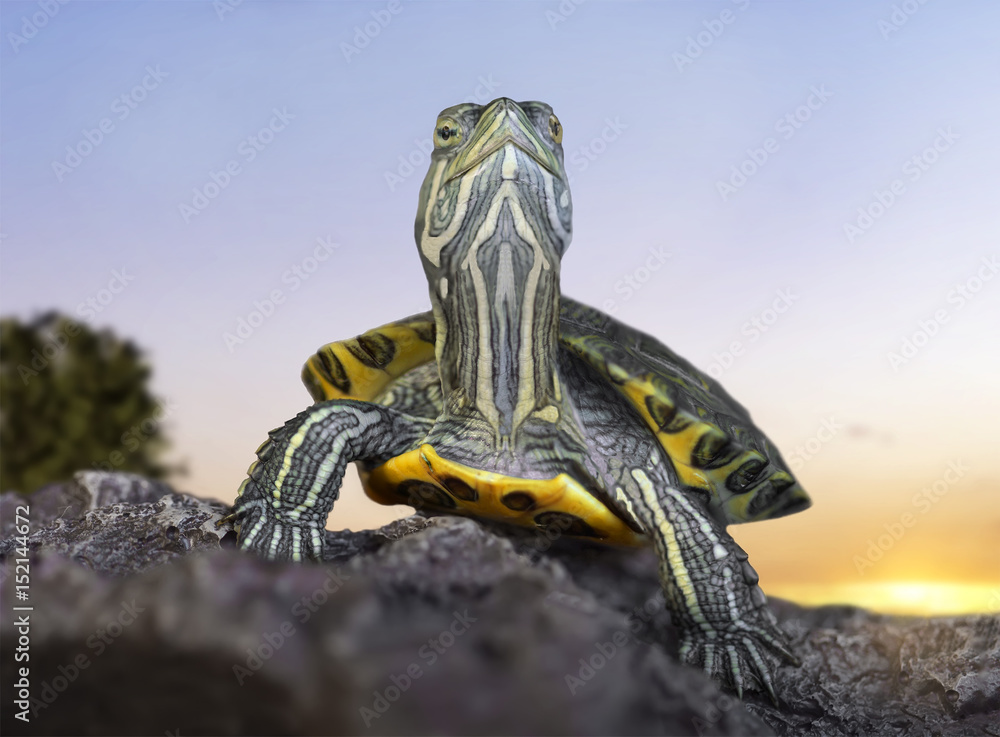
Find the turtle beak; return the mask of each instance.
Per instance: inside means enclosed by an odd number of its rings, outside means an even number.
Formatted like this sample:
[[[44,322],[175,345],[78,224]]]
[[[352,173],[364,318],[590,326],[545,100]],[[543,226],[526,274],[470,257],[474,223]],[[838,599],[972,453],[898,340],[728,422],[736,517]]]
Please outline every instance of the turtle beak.
[[[499,98],[487,106],[470,138],[470,142],[449,164],[444,173],[444,182],[449,182],[463,175],[497,152],[511,145],[522,151],[535,162],[559,179],[564,179],[560,162],[535,130],[534,126],[520,107],[510,98]],[[504,171],[504,179],[509,178],[509,172]]]

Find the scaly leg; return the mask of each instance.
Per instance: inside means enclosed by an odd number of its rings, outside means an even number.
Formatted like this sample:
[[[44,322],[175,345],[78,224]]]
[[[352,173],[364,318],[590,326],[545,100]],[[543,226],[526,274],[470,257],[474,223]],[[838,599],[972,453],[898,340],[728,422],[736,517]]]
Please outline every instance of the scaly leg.
[[[270,434],[257,451],[258,460],[248,468],[249,477],[242,485],[231,517],[238,520],[239,547],[276,560],[322,560],[324,530],[327,518],[337,498],[347,463],[365,460],[376,465],[418,445],[431,425],[431,421],[408,416],[392,409],[363,401],[336,399],[315,404]]]
[[[714,677],[719,674],[742,698],[743,686],[756,680],[777,704],[769,659],[770,651],[793,663],[799,663],[766,603],[766,597],[757,584],[758,576],[748,562],[748,556],[717,521],[696,500],[673,487],[663,461],[652,456],[647,467],[626,469],[633,483],[622,485],[630,499],[632,509],[654,542],[660,562],[660,574],[673,620],[682,628],[681,660],[701,667]]]
[[[709,499],[701,492],[683,490],[680,477],[666,452],[633,409],[610,399],[601,391],[601,376],[567,350],[561,353],[560,370],[567,385],[574,387],[573,397],[594,457],[606,479],[609,503],[625,519],[630,519],[652,539],[659,558],[660,576],[673,621],[682,629],[681,656],[684,662],[705,668],[713,677],[719,676],[742,696],[743,687],[756,682],[774,698],[771,664],[772,651],[792,663],[797,661],[766,605],[766,597],[757,585],[757,576],[744,553],[708,509]]]

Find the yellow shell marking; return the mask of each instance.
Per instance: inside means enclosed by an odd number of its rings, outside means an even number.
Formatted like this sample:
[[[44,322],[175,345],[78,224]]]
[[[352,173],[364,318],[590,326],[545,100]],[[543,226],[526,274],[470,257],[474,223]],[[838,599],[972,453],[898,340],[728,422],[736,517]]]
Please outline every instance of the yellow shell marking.
[[[370,401],[379,395],[392,381],[409,371],[434,359],[434,324],[432,320],[419,316],[412,319],[386,325],[367,332],[353,339],[331,343],[324,346],[306,362],[302,374],[303,381],[316,401],[335,399],[352,399]]]
[[[750,482],[742,492],[733,492],[726,485],[727,480],[743,466],[752,461],[766,465],[767,459],[756,450],[744,448],[723,457],[709,467],[695,468],[692,457],[698,447],[711,447],[711,441],[723,440],[727,435],[714,424],[676,406],[667,392],[656,383],[663,380],[651,371],[643,371],[634,366],[623,366],[607,358],[612,351],[603,352],[602,347],[615,348],[609,341],[592,336],[580,337],[562,335],[560,340],[595,368],[615,381],[617,390],[625,396],[642,417],[670,458],[682,485],[709,491],[714,505],[721,509],[731,524],[772,518],[790,505],[800,501],[808,502],[808,497],[789,474],[774,468]],[[776,495],[773,503],[751,515],[750,506],[760,491],[775,483],[789,485]],[[663,418],[654,418],[650,411],[651,402],[670,418],[668,433],[661,428]],[[662,377],[672,379],[684,387],[684,382],[676,377]]]
[[[485,518],[537,529],[540,525],[535,519],[548,512],[569,515],[581,521],[585,527],[563,527],[563,533],[569,536],[582,536],[611,544],[630,546],[647,545],[648,539],[636,532],[565,472],[551,479],[522,479],[472,468],[439,456],[431,445],[425,444],[418,448],[394,458],[369,472],[361,471],[361,479],[366,492],[373,500],[381,504],[392,505],[409,503],[405,492],[401,494],[400,487],[414,482],[430,484],[446,500],[451,500],[455,506],[449,507],[431,503],[426,506],[478,518]],[[449,490],[449,484],[454,489],[457,483],[464,491],[460,496]],[[524,508],[525,501],[533,502],[530,507]],[[578,532],[588,528],[593,534]]]

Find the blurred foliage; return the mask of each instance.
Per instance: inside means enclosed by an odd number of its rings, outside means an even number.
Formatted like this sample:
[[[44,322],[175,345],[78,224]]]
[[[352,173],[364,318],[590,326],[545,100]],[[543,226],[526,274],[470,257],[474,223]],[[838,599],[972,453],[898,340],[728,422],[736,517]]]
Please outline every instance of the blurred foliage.
[[[169,408],[151,395],[148,386],[151,370],[138,347],[130,341],[120,339],[107,329],[95,332],[86,325],[56,313],[47,313],[26,324],[17,319],[0,319],[0,491],[15,490],[27,494],[48,483],[70,479],[75,471],[94,469],[128,471],[159,479],[172,470],[157,461],[169,445],[163,436],[162,421]]]

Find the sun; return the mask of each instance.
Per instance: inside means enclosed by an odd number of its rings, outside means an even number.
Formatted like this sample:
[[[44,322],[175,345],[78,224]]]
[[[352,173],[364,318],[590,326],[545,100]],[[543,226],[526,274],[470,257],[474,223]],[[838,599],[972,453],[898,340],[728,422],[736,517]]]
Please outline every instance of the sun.
[[[792,584],[769,587],[768,593],[803,605],[816,606],[831,604],[850,604],[881,613],[906,615],[937,616],[1000,612],[1000,583],[957,583],[926,581],[889,581],[876,582],[814,585],[800,585]]]

